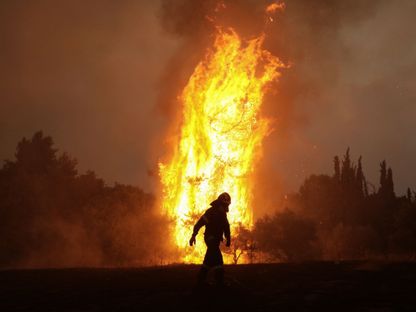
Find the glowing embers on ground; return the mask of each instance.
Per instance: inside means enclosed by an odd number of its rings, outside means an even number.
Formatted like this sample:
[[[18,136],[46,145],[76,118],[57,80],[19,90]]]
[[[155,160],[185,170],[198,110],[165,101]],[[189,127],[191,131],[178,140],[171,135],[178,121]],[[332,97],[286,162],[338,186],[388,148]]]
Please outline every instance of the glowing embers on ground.
[[[266,84],[278,76],[278,68],[282,65],[278,59],[262,48],[264,35],[244,43],[233,29],[225,30],[219,29],[212,49],[207,52],[205,59],[198,64],[183,91],[180,99],[183,106],[183,113],[180,130],[175,147],[168,162],[160,164],[160,175],[163,188],[163,209],[174,221],[173,237],[177,246],[184,251],[182,261],[187,262],[201,262],[205,251],[202,233],[197,238],[196,247],[188,247],[188,242],[192,232],[192,227],[198,217],[209,207],[209,203],[224,191],[230,193],[232,200],[228,216],[231,226],[231,232],[239,224],[251,228],[253,220],[250,203],[252,197],[251,182],[253,167],[260,154],[262,140],[268,131],[268,121],[259,117],[259,111],[263,98]]]

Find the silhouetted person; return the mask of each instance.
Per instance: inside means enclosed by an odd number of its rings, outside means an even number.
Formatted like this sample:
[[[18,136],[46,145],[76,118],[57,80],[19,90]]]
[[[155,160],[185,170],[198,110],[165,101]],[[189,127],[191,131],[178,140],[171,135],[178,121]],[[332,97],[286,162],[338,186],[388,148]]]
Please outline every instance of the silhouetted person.
[[[207,247],[206,253],[204,259],[203,264],[198,275],[198,285],[202,285],[206,280],[207,274],[210,269],[213,269],[215,274],[215,278],[217,285],[223,285],[224,279],[223,259],[220,248],[220,243],[225,235],[226,240],[226,246],[229,247],[231,242],[230,233],[230,226],[226,215],[229,210],[228,207],[231,203],[231,196],[227,193],[221,193],[217,199],[210,204],[211,205],[197,222],[194,227],[192,236],[189,242],[191,246],[195,243],[195,239],[201,226],[205,226],[204,240]]]

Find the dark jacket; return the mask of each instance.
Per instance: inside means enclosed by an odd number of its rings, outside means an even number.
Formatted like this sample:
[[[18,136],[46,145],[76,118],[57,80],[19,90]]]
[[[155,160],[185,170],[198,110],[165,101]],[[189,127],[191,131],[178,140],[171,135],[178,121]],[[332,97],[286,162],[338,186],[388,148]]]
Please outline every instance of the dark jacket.
[[[211,205],[212,207],[206,210],[206,211],[201,217],[195,225],[193,231],[194,235],[196,235],[201,227],[206,226],[204,235],[206,240],[214,239],[222,241],[225,235],[226,240],[230,242],[230,226],[227,217],[226,212],[214,201]]]

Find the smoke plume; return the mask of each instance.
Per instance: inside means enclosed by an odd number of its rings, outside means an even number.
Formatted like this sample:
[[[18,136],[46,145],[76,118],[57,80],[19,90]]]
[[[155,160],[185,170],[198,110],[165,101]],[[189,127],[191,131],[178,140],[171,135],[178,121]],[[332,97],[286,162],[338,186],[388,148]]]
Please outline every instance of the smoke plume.
[[[406,48],[414,32],[410,26],[410,15],[387,1],[327,1],[287,0],[284,12],[278,12],[271,23],[263,10],[272,1],[205,1],[183,0],[179,1],[162,1],[160,16],[161,23],[167,33],[180,40],[181,45],[168,63],[163,74],[162,85],[158,103],[163,112],[176,121],[181,109],[177,99],[193,69],[211,43],[216,24],[225,27],[233,27],[244,38],[251,38],[265,31],[266,35],[265,47],[291,67],[284,70],[278,82],[273,85],[265,100],[262,114],[272,119],[274,131],[263,143],[263,159],[256,169],[258,177],[256,191],[259,214],[280,204],[279,197],[268,194],[283,194],[296,188],[307,174],[331,170],[328,164],[333,156],[350,146],[363,153],[364,159],[378,160],[384,157],[394,160],[397,156],[397,148],[389,138],[384,146],[377,145],[376,151],[370,149],[368,142],[391,136],[392,129],[379,129],[380,133],[372,133],[378,126],[374,124],[371,114],[365,107],[373,107],[383,114],[391,109],[396,101],[400,101],[405,109],[414,112],[409,100],[415,97],[414,90],[410,89],[408,79],[416,75],[407,65],[416,63],[415,57]],[[370,53],[375,52],[365,46],[372,40],[374,47],[385,48],[395,39],[385,36],[385,30],[396,23],[396,33],[402,32],[399,44],[403,49],[384,56],[374,55],[376,59],[372,64],[363,63],[360,57],[371,58]],[[393,71],[397,86],[402,92],[401,96],[381,77]],[[405,148],[415,154],[416,146],[410,143],[411,133],[405,128],[403,134],[409,140]],[[403,64],[392,64],[394,69],[383,63],[400,55],[404,57]],[[376,180],[378,164],[374,163],[369,170],[371,179]],[[406,0],[403,5],[409,9],[415,5]],[[402,120],[404,116],[395,114],[396,121]],[[402,167],[401,163],[392,161],[394,166]],[[381,75],[375,76],[374,71],[378,71]],[[404,123],[409,124],[410,120],[404,119]],[[383,19],[387,21],[388,25],[383,24]]]

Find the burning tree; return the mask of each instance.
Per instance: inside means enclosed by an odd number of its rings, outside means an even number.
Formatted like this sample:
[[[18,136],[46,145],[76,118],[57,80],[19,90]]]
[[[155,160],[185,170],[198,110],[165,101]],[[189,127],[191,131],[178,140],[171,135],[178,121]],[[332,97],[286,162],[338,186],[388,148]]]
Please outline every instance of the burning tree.
[[[192,229],[186,225],[195,220],[190,216],[202,214],[206,207],[220,192],[227,191],[232,197],[229,216],[232,232],[240,222],[246,228],[252,228],[253,219],[251,207],[252,189],[251,178],[254,165],[259,156],[261,142],[269,130],[269,122],[258,115],[265,91],[265,86],[279,75],[278,69],[281,64],[280,60],[262,48],[264,36],[244,42],[233,29],[218,28],[213,48],[208,51],[205,59],[197,65],[180,98],[183,108],[183,113],[180,132],[177,137],[176,148],[167,162],[160,163],[160,174],[163,187],[163,210],[176,221],[173,232],[176,245],[187,252],[182,261],[189,262],[199,261],[204,252],[202,244],[192,249],[186,249]]]

